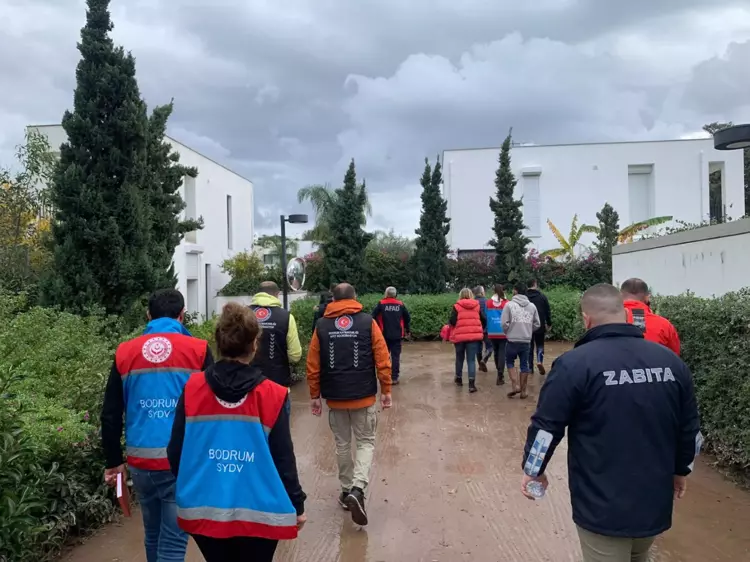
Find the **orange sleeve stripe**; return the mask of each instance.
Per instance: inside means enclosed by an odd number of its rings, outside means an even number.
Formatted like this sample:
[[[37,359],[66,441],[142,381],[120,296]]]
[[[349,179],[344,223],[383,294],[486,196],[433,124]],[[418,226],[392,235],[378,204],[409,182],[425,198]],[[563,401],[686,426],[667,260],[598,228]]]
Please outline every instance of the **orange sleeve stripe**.
[[[320,398],[320,351],[317,331],[314,331],[310,342],[306,362],[307,380],[311,398]]]

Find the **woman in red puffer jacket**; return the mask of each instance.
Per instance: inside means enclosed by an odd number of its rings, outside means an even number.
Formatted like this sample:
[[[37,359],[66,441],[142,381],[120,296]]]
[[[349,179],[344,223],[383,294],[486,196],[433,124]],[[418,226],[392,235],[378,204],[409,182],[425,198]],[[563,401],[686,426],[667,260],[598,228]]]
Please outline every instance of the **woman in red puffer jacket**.
[[[477,355],[484,340],[484,332],[486,325],[486,318],[480,307],[480,303],[474,299],[474,293],[468,288],[463,288],[459,294],[459,299],[452,309],[449,323],[452,328],[451,341],[455,345],[456,359],[456,369],[455,382],[457,386],[463,386],[462,373],[465,358],[467,364],[469,383],[469,392],[473,393],[477,391],[475,383]]]

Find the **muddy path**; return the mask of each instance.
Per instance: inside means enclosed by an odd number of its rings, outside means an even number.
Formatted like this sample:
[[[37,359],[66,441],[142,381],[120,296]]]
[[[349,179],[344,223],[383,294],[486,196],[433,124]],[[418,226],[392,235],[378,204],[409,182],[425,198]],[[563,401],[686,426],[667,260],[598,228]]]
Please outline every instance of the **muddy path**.
[[[521,448],[539,384],[538,376],[532,380],[532,399],[525,402],[505,398],[505,387],[495,387],[493,374],[478,373],[479,392],[469,396],[466,387],[458,389],[452,384],[453,347],[438,343],[406,344],[402,361],[402,384],[394,389],[394,408],[380,415],[376,455],[368,501],[370,524],[366,530],[357,530],[335,501],[338,488],[333,443],[326,416],[315,418],[310,415],[305,385],[293,388],[293,434],[303,487],[309,496],[307,507],[309,522],[297,541],[280,544],[276,559],[280,562],[573,562],[581,559],[571,516],[567,483],[564,442],[549,467],[551,487],[543,501],[528,502],[519,493]],[[674,528],[658,541],[655,562],[714,562],[750,560],[750,495],[726,481],[703,461],[698,461],[686,498],[677,504]],[[133,519],[109,527],[64,558],[68,562],[144,562],[141,523],[137,514]],[[567,348],[554,343],[546,351],[550,359]],[[188,562],[203,560],[192,544]]]

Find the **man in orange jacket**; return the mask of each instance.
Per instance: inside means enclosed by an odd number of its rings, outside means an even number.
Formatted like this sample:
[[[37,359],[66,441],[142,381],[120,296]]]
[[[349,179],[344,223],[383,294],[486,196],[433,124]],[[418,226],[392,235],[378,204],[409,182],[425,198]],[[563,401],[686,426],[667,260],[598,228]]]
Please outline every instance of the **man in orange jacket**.
[[[652,312],[650,308],[650,293],[648,285],[642,280],[637,278],[631,278],[622,283],[620,291],[623,297],[628,322],[640,327],[643,331],[645,339],[662,345],[670,349],[678,355],[680,354],[680,340],[676,330],[669,320]]]
[[[342,507],[350,511],[353,521],[359,525],[366,525],[368,521],[365,509],[365,496],[374,454],[377,423],[376,395],[380,381],[381,404],[384,409],[391,407],[391,362],[388,348],[377,322],[368,314],[362,312],[362,306],[356,299],[354,287],[343,282],[333,289],[333,302],[327,305],[323,317],[317,321],[307,356],[307,379],[310,392],[312,413],[319,417],[322,412],[321,397],[326,399],[329,407],[329,423],[335,439],[339,476],[342,491],[338,500]],[[355,458],[352,459],[352,433],[354,434]]]

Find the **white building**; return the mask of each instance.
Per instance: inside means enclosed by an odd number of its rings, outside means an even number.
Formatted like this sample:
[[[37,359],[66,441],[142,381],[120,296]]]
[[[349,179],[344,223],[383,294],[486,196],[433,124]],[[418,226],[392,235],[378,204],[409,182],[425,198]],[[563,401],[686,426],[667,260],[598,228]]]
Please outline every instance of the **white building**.
[[[515,195],[523,198],[524,221],[528,228],[527,235],[539,251],[560,247],[546,223],[550,219],[566,237],[574,215],[578,214],[579,224],[597,224],[596,214],[607,201],[618,213],[621,228],[638,221],[659,216],[673,216],[675,220],[697,223],[717,215],[738,218],[744,214],[743,151],[718,151],[713,148],[713,139],[703,139],[538,146],[534,145],[514,146],[511,151],[512,168],[518,182]],[[486,249],[492,236],[493,216],[489,208],[489,198],[495,194],[494,182],[500,148],[449,150],[444,151],[444,189],[451,225],[449,245],[460,252]],[[709,205],[709,172],[721,171],[721,186],[714,189],[713,204]],[[593,234],[581,241],[587,244],[593,240]]]
[[[181,164],[198,168],[198,178],[186,178],[181,189],[181,194],[186,204],[184,218],[203,218],[203,229],[187,233],[175,252],[174,263],[178,278],[177,288],[185,295],[188,312],[209,315],[216,309],[214,301],[217,293],[231,278],[220,270],[223,261],[242,251],[251,251],[253,242],[254,210],[254,198],[252,182],[220,164],[171,138],[167,137],[174,150],[179,153]],[[59,156],[59,146],[68,139],[61,125],[30,127],[46,135],[50,144]]]
[[[256,240],[254,247],[255,253],[262,259],[265,266],[270,267],[281,264],[281,253],[279,248],[268,246],[263,247],[258,245]],[[293,254],[297,257],[303,258],[317,250],[317,245],[315,242],[295,239],[290,239],[291,243],[296,246],[296,252],[291,252],[287,249],[287,255]]]

